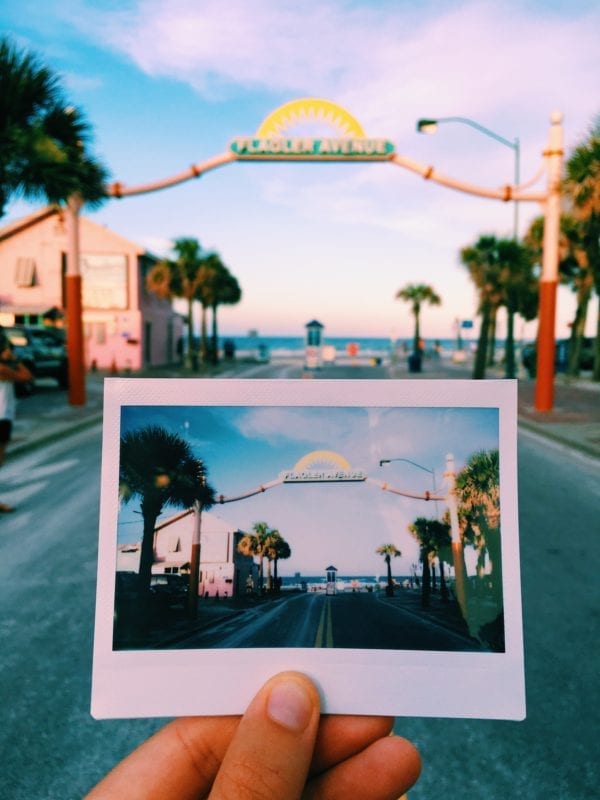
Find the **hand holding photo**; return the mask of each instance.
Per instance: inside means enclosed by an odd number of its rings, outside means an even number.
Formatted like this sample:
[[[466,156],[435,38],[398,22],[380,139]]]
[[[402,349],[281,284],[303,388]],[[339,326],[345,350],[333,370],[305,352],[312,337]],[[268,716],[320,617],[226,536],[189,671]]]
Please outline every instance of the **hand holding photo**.
[[[99,717],[239,713],[268,676],[290,668],[307,673],[320,688],[325,713],[524,718],[524,690],[516,493],[516,387],[513,382],[373,381],[115,380],[106,381],[102,491],[92,713]]]

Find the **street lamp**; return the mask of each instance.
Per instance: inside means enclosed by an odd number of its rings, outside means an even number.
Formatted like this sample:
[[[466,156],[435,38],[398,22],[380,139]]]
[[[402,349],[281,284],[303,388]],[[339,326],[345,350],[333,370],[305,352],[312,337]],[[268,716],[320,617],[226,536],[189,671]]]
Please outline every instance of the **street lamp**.
[[[432,475],[433,489],[434,494],[436,493],[436,489],[435,474],[434,470],[430,469],[419,464],[407,458],[397,457],[399,458],[384,459],[380,459],[379,464],[380,468],[384,464],[395,462],[405,462],[411,464],[416,467],[431,474]]]
[[[417,132],[427,134],[435,134],[440,123],[458,123],[467,125],[473,128],[513,150],[515,158],[514,167],[514,184],[516,188],[520,182],[520,145],[518,137],[511,141],[471,119],[462,117],[442,117],[444,118],[430,119],[423,118],[418,120],[416,126]],[[514,200],[514,209],[513,237],[516,242],[518,238],[518,201]]]

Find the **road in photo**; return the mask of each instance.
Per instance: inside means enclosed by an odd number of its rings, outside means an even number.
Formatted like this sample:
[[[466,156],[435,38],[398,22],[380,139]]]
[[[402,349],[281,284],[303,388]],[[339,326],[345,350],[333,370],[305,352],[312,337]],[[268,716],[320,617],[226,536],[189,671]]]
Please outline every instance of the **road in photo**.
[[[266,610],[261,607],[240,613],[197,633],[177,641],[172,647],[179,649],[184,648],[302,647],[307,648],[316,647],[368,649],[417,649],[437,651],[486,650],[483,646],[464,634],[456,633],[401,607],[401,599],[395,602],[366,592],[331,595],[316,592],[300,594],[277,600]]]

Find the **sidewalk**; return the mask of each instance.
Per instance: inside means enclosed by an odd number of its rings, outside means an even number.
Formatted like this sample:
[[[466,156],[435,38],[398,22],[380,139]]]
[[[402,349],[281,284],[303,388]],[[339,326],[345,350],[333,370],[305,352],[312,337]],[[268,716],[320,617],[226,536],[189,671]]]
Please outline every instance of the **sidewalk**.
[[[527,377],[519,378],[518,395],[519,427],[600,460],[600,385],[585,377],[577,380],[568,379],[563,375],[557,375],[555,383],[555,406],[552,412],[541,413],[534,410],[535,381]],[[7,451],[8,459],[42,446],[101,422],[104,374],[96,373],[87,375],[87,401],[84,407],[69,406],[67,392],[59,390],[51,380],[41,381],[32,396],[20,399],[12,440]],[[468,365],[430,360],[425,360],[422,373],[410,374],[405,363],[390,364],[383,367],[373,366],[373,377],[380,377],[384,369],[389,378],[406,379],[470,379],[471,371]],[[135,377],[176,377],[190,374],[176,368],[156,369]],[[198,374],[198,378],[219,376],[221,368],[217,367]],[[496,367],[488,372],[488,378],[501,378],[501,373]],[[363,377],[368,377],[368,366],[360,370]],[[232,366],[230,362],[222,367],[230,374]],[[248,364],[239,364],[240,370]]]

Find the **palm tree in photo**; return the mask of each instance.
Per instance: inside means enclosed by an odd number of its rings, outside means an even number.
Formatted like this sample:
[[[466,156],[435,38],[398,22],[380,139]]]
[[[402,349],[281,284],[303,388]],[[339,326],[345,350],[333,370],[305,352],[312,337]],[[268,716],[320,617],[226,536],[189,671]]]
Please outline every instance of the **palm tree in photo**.
[[[518,313],[526,320],[533,319],[537,314],[538,282],[534,273],[535,255],[529,247],[513,239],[498,239],[497,244],[497,253],[499,269],[499,274],[498,278],[502,293],[502,305],[506,308],[507,318],[507,328],[505,348],[505,378],[512,378],[516,377],[515,344],[514,333],[515,317]]]
[[[477,569],[480,580],[484,579],[486,558],[491,562],[490,578],[492,598],[499,609],[502,604],[502,572],[500,524],[499,453],[496,449],[474,453],[465,466],[456,477],[456,488],[461,516],[465,522],[463,536],[464,540],[471,543],[478,552]]]
[[[181,237],[173,241],[174,259],[165,259],[159,262],[151,269],[146,277],[146,283],[147,289],[161,298],[184,298],[187,302],[187,310],[188,360],[192,369],[198,369],[198,357],[196,345],[194,338],[193,317],[193,305],[197,297],[201,285],[206,276],[204,271],[208,254],[204,253],[198,240],[190,237]]]
[[[279,593],[278,564],[279,560],[291,557],[291,549],[288,543],[277,530],[271,529],[269,533],[269,542],[267,552],[267,557],[273,564],[273,584],[271,588],[274,593]]]
[[[252,533],[245,534],[240,540],[238,544],[238,551],[244,555],[250,555],[258,558],[258,589],[260,594],[263,594],[264,559],[267,558],[268,566],[268,581],[270,587],[270,562],[267,556],[270,545],[270,528],[267,522],[255,522],[252,527]]]
[[[106,169],[89,151],[91,128],[80,110],[67,103],[57,76],[34,55],[19,49],[5,36],[0,43],[0,217],[12,196],[22,196],[31,200],[42,198],[52,203],[60,203],[76,193],[86,202],[97,205],[105,196]]]
[[[413,354],[419,354],[421,338],[420,331],[420,314],[422,305],[427,304],[432,306],[441,305],[441,299],[431,286],[423,284],[408,284],[396,292],[396,298],[405,301],[411,305],[411,311],[414,317],[415,323],[413,342]]]
[[[376,549],[376,553],[383,556],[387,569],[387,577],[386,596],[393,596],[394,592],[394,585],[391,566],[391,559],[397,557],[401,556],[401,551],[396,548],[394,544],[389,543],[380,546]]]
[[[434,525],[438,521],[418,516],[408,527],[408,531],[418,542],[420,549],[420,559],[422,566],[421,599],[421,604],[423,608],[428,608],[430,603],[431,585],[430,561],[436,550],[435,528]]]
[[[448,600],[449,594],[445,579],[443,562],[452,563],[451,544],[450,525],[446,522],[434,519],[429,521],[429,532],[434,548],[432,552],[437,558],[439,566],[440,578],[440,594],[444,602]]]
[[[202,508],[209,508],[214,502],[214,491],[206,481],[206,470],[203,461],[195,457],[188,443],[183,439],[159,426],[149,426],[123,434],[120,443],[119,489],[121,502],[127,502],[135,497],[139,498],[143,524],[143,529],[138,584],[140,607],[145,610],[149,596],[152,564],[154,560],[154,535],[157,519],[165,507],[190,508],[199,502]]]

